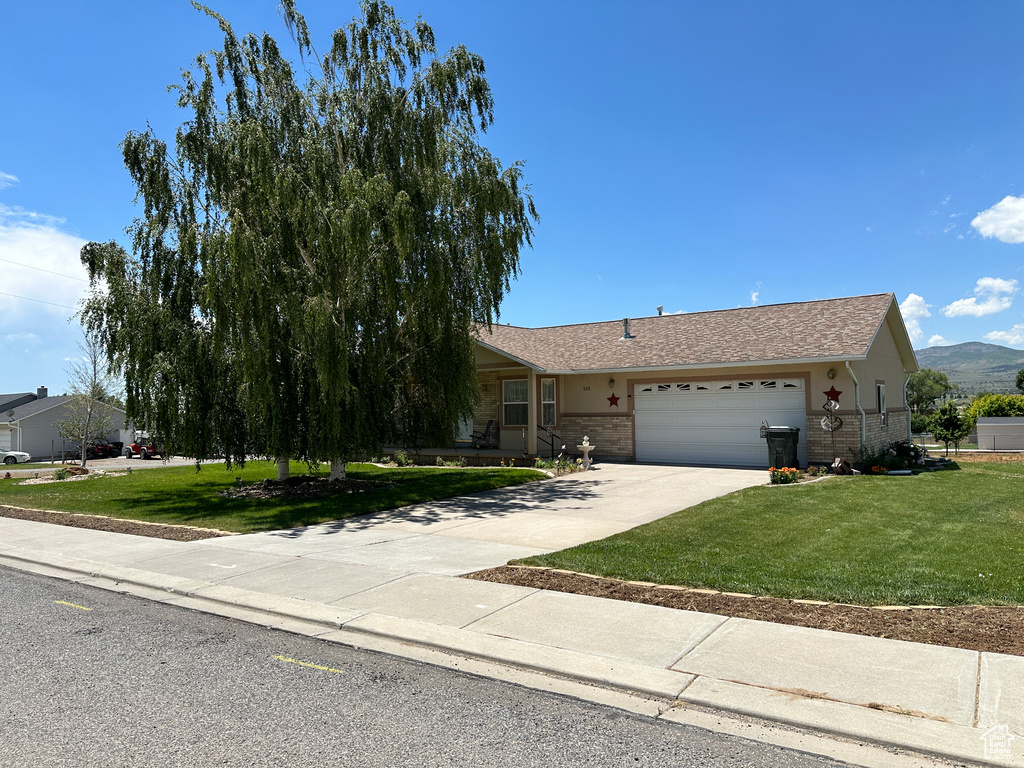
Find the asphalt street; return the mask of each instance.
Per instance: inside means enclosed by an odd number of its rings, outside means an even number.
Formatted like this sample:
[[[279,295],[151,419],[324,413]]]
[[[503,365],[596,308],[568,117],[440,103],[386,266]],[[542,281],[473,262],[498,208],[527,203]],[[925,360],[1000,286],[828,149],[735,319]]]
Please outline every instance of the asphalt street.
[[[0,567],[0,646],[5,652],[0,671],[0,766],[575,766],[708,766],[792,768],[839,765],[832,761],[452,671],[154,603]]]

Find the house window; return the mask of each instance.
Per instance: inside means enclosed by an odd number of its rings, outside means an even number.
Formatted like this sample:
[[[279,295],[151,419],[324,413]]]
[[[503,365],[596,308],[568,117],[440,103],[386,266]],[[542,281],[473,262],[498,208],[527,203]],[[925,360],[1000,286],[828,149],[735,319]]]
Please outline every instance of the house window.
[[[541,427],[551,427],[555,426],[556,420],[556,386],[554,378],[541,378]]]
[[[503,381],[503,426],[528,426],[528,379],[509,379]]]
[[[876,400],[877,410],[880,416],[880,426],[884,427],[887,426],[886,404],[885,397],[885,384],[876,384]]]

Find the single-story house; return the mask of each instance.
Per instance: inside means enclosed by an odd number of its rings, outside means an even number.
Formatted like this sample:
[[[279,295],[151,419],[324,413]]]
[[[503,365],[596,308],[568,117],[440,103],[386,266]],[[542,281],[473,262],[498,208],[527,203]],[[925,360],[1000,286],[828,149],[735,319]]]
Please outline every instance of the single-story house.
[[[1024,417],[978,417],[977,422],[977,444],[979,449],[986,450],[1004,450],[1008,451],[1024,450]]]
[[[0,394],[0,450],[13,450],[27,452],[36,460],[60,458],[63,449],[71,450],[74,446],[59,435],[53,423],[66,417],[66,405],[71,396],[49,396],[46,387],[39,387],[35,393]],[[106,437],[110,441],[123,441],[131,432],[126,429],[124,411],[116,408],[110,431]]]
[[[854,460],[861,446],[874,449],[909,437],[909,412],[905,398],[906,379],[919,367],[894,294],[884,294],[683,314],[661,314],[651,317],[540,328],[497,325],[477,328],[477,372],[481,398],[474,414],[473,431],[483,434],[489,423],[498,448],[548,455],[548,430],[554,433],[555,454],[565,445],[571,454],[587,435],[597,457],[631,461],[734,466],[768,466],[767,447],[760,430],[761,425],[799,427],[799,463],[831,463],[837,455]],[[822,427],[829,399],[839,403],[833,412],[843,423],[835,433],[835,454],[831,434]]]

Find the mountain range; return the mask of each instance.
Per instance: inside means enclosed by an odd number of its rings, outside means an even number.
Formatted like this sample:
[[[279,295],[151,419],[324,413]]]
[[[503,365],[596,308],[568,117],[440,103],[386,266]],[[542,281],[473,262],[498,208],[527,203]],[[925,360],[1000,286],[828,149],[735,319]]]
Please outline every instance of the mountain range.
[[[1017,371],[1024,368],[1024,351],[982,342],[967,342],[962,344],[929,347],[915,351],[920,367],[939,371],[946,374],[950,381],[961,391],[962,395],[969,397],[980,391],[1000,392],[1017,392],[1014,384]]]

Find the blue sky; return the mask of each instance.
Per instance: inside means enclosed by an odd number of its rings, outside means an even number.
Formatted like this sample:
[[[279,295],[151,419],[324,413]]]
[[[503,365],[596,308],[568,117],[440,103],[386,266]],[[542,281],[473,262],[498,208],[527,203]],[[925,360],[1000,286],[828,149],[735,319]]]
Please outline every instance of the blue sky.
[[[482,140],[506,164],[522,158],[542,220],[502,309],[501,322],[531,326],[653,315],[660,304],[666,312],[695,311],[891,291],[899,299],[916,347],[977,340],[1024,348],[1024,50],[1024,4],[1017,2],[646,2],[515,2],[398,0],[394,7],[408,22],[420,15],[434,27],[441,50],[461,42],[484,58],[496,102],[496,123]],[[42,384],[61,392],[80,331],[68,318],[86,286],[77,251],[87,240],[125,240],[124,229],[136,214],[131,186],[117,146],[126,133],[150,125],[167,141],[185,117],[166,90],[199,52],[220,45],[217,27],[183,0],[87,3],[57,1],[4,4],[4,75],[0,83],[0,328],[0,392],[32,390]],[[211,2],[241,33],[269,31],[283,44],[287,37],[274,0]],[[356,2],[298,1],[319,44],[357,12]]]

